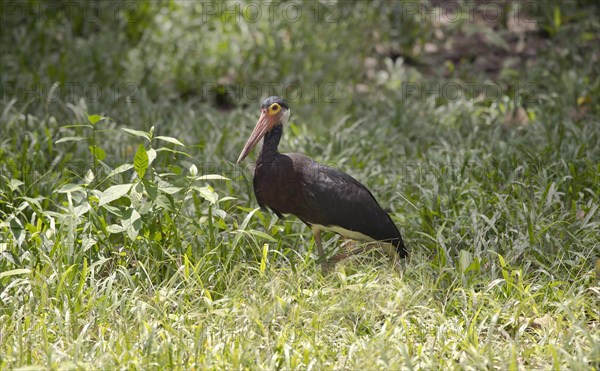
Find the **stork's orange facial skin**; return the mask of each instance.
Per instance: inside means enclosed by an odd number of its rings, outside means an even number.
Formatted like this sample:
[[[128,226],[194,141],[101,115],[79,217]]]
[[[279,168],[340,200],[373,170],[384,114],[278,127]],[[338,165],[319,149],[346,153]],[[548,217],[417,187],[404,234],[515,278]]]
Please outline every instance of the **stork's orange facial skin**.
[[[257,143],[276,125],[285,123],[285,122],[289,116],[289,109],[279,103],[276,102],[266,106],[265,105],[261,106],[261,113],[257,123],[253,131],[245,145],[237,161],[237,164],[241,163],[247,156]]]

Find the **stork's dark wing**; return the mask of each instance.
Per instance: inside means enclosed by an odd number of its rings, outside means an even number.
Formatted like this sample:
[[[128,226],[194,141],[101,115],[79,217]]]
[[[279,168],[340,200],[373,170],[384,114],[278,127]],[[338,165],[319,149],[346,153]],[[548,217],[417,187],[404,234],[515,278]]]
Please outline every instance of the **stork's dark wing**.
[[[338,226],[348,230],[359,232],[376,240],[389,242],[395,245],[400,255],[405,257],[406,251],[400,233],[388,214],[383,210],[369,190],[363,185],[351,176],[336,169],[318,163],[303,155],[297,154],[287,154],[293,161],[296,169],[301,169],[301,187],[305,208],[296,215],[309,224],[318,224],[326,226]]]
[[[264,182],[264,178],[260,178],[256,175],[253,179],[253,185],[255,196],[259,205],[261,209],[265,210],[267,206],[277,215],[280,220],[284,218],[281,211],[277,210],[273,205],[269,205],[265,199],[264,193],[269,191],[265,189],[265,185],[260,183],[268,183],[266,184],[273,183],[268,181]]]

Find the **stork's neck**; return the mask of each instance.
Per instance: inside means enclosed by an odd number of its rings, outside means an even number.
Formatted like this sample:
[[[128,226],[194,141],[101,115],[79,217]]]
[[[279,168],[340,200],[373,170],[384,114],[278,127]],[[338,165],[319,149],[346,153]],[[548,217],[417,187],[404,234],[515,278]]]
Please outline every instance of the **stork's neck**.
[[[273,159],[278,152],[278,146],[282,135],[283,129],[283,125],[277,124],[265,135],[261,152],[259,158],[263,160]]]

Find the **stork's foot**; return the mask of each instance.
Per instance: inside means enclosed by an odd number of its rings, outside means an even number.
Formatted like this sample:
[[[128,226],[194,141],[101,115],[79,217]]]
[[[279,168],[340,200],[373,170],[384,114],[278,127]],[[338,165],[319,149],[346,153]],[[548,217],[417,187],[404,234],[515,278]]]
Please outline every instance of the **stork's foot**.
[[[334,261],[334,264],[353,256],[361,254],[379,246],[375,243],[370,243],[366,245],[362,246],[356,248],[354,241],[348,241],[344,243],[346,248],[345,251],[339,253],[333,256],[330,260]]]
[[[345,237],[342,237],[343,242],[341,244],[341,251],[331,257],[329,261],[334,265],[343,260],[347,258],[360,253],[366,250],[364,246],[362,247],[356,248],[356,241],[350,239]]]
[[[326,275],[330,273],[334,270],[336,262],[331,259],[328,259],[322,262],[321,263],[321,270],[323,275]]]
[[[344,242],[342,244],[342,252],[340,252],[327,259],[322,247],[320,231],[317,229],[313,228],[314,239],[318,249],[320,263],[323,274],[329,274],[335,267],[335,265],[341,261],[356,255],[362,254],[373,249],[383,248],[383,251],[391,256],[394,266],[400,261],[398,255],[395,251],[395,249],[391,244],[376,242],[367,243],[355,248],[356,242],[352,240],[344,238]]]
[[[351,257],[357,255],[362,254],[373,249],[384,250],[380,252],[385,255],[389,255],[395,264],[399,259],[398,255],[395,251],[395,248],[391,244],[376,242],[372,242],[355,248],[355,241],[346,241],[343,245],[346,250],[335,255],[331,259],[334,263],[334,264]]]

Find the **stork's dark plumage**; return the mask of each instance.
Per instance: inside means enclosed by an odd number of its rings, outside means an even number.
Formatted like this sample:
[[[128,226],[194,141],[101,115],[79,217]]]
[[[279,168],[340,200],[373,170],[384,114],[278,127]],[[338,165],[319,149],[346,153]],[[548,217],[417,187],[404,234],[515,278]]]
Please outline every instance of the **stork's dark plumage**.
[[[263,148],[256,163],[253,185],[257,200],[261,208],[267,206],[281,218],[285,214],[291,214],[296,216],[312,228],[321,258],[324,258],[320,237],[321,230],[329,230],[348,238],[367,241],[381,241],[393,245],[399,257],[405,257],[407,252],[400,234],[390,217],[379,205],[375,198],[365,186],[350,176],[340,171],[318,163],[299,153],[281,154],[277,150],[282,134],[283,126],[289,118],[290,110],[285,100],[279,97],[270,97],[265,100],[260,108],[261,114],[256,126],[237,160],[238,165],[264,136]]]

